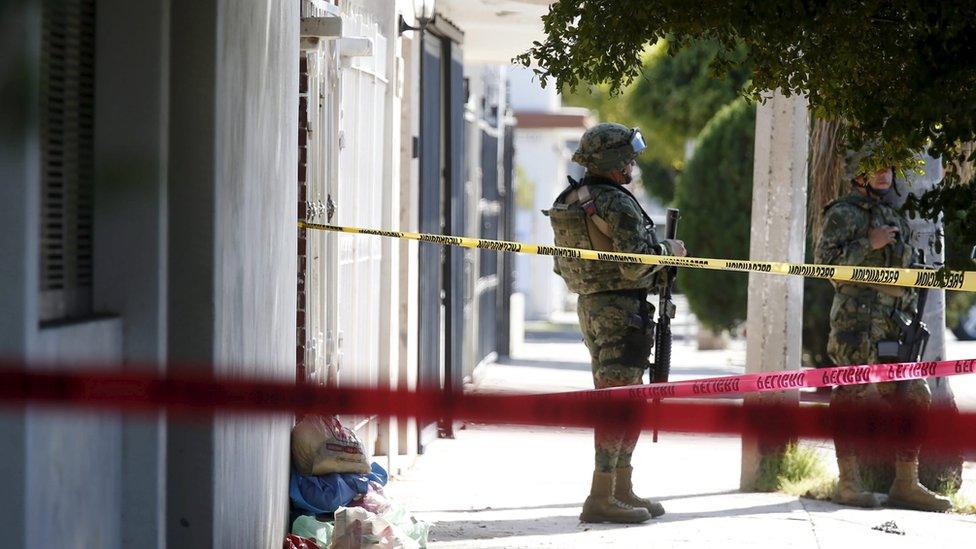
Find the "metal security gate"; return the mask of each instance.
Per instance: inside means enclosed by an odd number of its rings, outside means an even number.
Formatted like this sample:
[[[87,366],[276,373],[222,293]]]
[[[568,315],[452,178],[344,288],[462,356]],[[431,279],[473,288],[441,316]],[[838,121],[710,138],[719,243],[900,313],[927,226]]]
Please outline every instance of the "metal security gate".
[[[484,83],[481,118],[476,121],[477,131],[471,134],[477,142],[477,171],[480,177],[480,191],[478,211],[479,236],[486,239],[512,240],[513,172],[514,149],[513,130],[514,120],[505,106],[504,91]],[[514,255],[479,249],[477,279],[474,284],[474,298],[477,305],[477,330],[474,354],[475,368],[492,363],[500,356],[507,356],[510,351],[509,333],[510,307],[509,302],[513,285]]]
[[[447,117],[447,133],[445,141],[446,159],[446,193],[449,198],[446,204],[445,221],[449,234],[463,236],[467,234],[465,203],[464,150],[464,90],[462,49],[459,44],[444,40],[445,48],[449,53],[450,62],[447,68],[446,93]],[[465,250],[452,246],[445,250],[446,258],[444,279],[447,283],[445,289],[446,328],[445,337],[447,345],[444,391],[450,395],[459,393],[463,390],[464,308],[464,264]],[[445,418],[440,425],[440,436],[453,437],[454,423],[451,418]]]
[[[303,52],[307,66],[307,92],[300,103],[300,126],[304,123],[306,195],[305,213],[308,219],[318,222],[335,222],[337,191],[330,183],[338,176],[338,147],[337,142],[339,109],[338,56],[331,42],[322,41],[314,50]],[[338,273],[336,268],[338,251],[336,235],[318,231],[306,231],[306,248],[299,251],[299,268],[305,267],[303,285],[305,302],[300,304],[299,320],[304,320],[304,327],[299,325],[299,336],[304,336],[304,382],[336,386],[342,361],[341,356],[343,333],[338,329],[337,300]]]
[[[497,333],[499,270],[502,253],[480,249],[479,276],[476,284],[475,297],[478,302],[478,343],[477,356],[480,363],[493,362],[497,357]],[[499,141],[495,128],[489,126],[481,130],[480,162],[482,177],[481,185],[482,193],[479,207],[481,215],[481,224],[479,236],[483,238],[497,240],[501,238],[501,196],[499,187],[498,148]]]
[[[343,28],[356,36],[368,38],[375,47],[369,55],[346,54],[331,40],[319,40],[313,49],[305,51],[307,70],[307,91],[300,99],[300,123],[306,126],[306,215],[315,221],[367,227],[382,225],[382,198],[390,184],[383,179],[384,159],[378,161],[376,151],[383,151],[388,130],[385,108],[388,82],[387,41],[375,20],[364,14],[343,15]],[[381,284],[381,239],[373,237],[310,231],[306,235],[305,258],[300,256],[299,265],[307,264],[304,283],[306,311],[298,316],[305,319],[304,373],[306,382],[334,385],[374,386],[378,385],[380,328],[375,319],[382,313],[378,289]],[[379,428],[375,416],[343,416],[343,423],[356,431],[372,455]]]
[[[502,175],[501,173],[503,194],[500,200],[501,205],[500,226],[500,238],[507,240],[514,240],[514,123],[510,116],[505,121],[503,126]],[[510,310],[510,299],[514,290],[515,254],[502,254],[499,258],[499,276],[497,330],[497,342],[496,349],[499,356],[506,357],[511,355],[510,324],[511,317]]]
[[[462,52],[458,43],[429,30],[423,36],[421,46],[421,92],[419,158],[420,182],[420,232],[463,235],[466,228],[464,221],[463,138],[463,106],[464,102]],[[420,387],[438,389],[450,393],[459,392],[462,387],[464,287],[463,274],[464,257],[461,249],[425,243],[419,243],[419,316],[418,383]],[[420,452],[434,437],[453,437],[453,422],[448,419],[418,426]]]
[[[440,233],[444,226],[442,207],[444,185],[441,177],[444,172],[442,155],[444,75],[445,69],[442,58],[442,40],[424,35],[421,42],[421,88],[419,157],[420,189],[419,195],[420,223],[419,231],[427,233]],[[418,387],[423,388],[442,388],[442,379],[444,319],[442,313],[443,247],[429,243],[419,243],[419,266]],[[437,436],[437,423],[418,424],[420,451]]]
[[[388,130],[385,114],[385,101],[388,78],[385,37],[372,17],[356,13],[343,16],[343,28],[354,36],[367,37],[373,44],[373,54],[347,56],[340,47],[339,89],[341,110],[339,115],[338,154],[338,176],[329,182],[336,208],[336,223],[356,226],[383,226],[382,199],[384,192],[389,192],[388,182],[383,179],[384,162],[382,153]],[[333,306],[336,311],[336,332],[339,336],[341,366],[339,376],[340,385],[376,387],[379,383],[379,357],[380,325],[376,320],[381,313],[380,293],[382,262],[382,242],[380,237],[359,237],[355,235],[336,234],[337,256],[333,267],[337,276]],[[377,416],[356,416],[351,424],[372,455],[378,432]]]

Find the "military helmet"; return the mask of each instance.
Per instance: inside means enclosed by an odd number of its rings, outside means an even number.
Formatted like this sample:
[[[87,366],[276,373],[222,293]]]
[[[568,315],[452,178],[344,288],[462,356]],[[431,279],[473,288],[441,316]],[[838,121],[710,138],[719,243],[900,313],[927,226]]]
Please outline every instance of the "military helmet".
[[[844,155],[843,164],[841,173],[843,181],[848,182],[865,173],[863,165],[865,160],[873,155],[878,145],[877,141],[871,140],[859,149],[847,149]]]
[[[614,123],[601,123],[587,130],[583,135],[577,149],[573,155],[572,160],[590,170],[606,173],[615,170],[622,170],[635,159],[638,154],[646,148],[641,131],[637,128],[629,128],[623,125]]]

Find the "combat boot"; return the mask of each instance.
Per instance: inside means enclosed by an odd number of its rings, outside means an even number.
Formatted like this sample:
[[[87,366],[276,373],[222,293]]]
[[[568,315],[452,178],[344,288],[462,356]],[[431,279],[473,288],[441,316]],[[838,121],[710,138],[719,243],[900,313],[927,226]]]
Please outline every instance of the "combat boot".
[[[613,497],[617,500],[632,507],[647,509],[652,519],[666,513],[661,503],[644,498],[638,497],[633,491],[632,479],[633,467],[616,468],[615,475]]]
[[[879,507],[880,503],[874,494],[863,489],[859,475],[858,465],[856,457],[838,458],[839,479],[837,489],[833,499],[836,504],[868,508]]]
[[[612,497],[614,473],[603,473],[595,471],[593,476],[590,495],[585,500],[580,518],[580,522],[595,523],[605,522],[620,523],[643,523],[652,517],[645,508],[636,508],[623,504]]]
[[[940,512],[948,511],[952,506],[949,499],[934,493],[920,484],[918,478],[918,459],[910,461],[898,461],[895,465],[895,478],[890,489],[888,502],[889,506],[925,511]]]

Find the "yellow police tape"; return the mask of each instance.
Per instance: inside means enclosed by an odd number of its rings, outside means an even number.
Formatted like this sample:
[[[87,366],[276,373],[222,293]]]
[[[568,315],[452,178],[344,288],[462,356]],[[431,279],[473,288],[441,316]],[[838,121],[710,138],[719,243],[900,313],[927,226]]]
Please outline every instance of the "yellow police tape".
[[[976,271],[939,271],[922,269],[863,267],[807,264],[667,256],[600,251],[495,240],[422,233],[394,231],[321,224],[299,221],[299,228],[346,233],[372,235],[469,248],[538,255],[555,256],[576,259],[646,264],[730,271],[753,272],[821,278],[836,281],[866,283],[910,287],[942,288],[963,291],[976,291]]]

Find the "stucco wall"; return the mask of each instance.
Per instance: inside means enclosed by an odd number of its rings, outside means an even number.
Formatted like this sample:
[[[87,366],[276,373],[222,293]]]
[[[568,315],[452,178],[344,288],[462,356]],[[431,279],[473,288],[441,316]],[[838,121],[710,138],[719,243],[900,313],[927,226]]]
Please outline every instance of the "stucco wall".
[[[295,304],[297,226],[298,24],[298,2],[252,1],[245,10],[235,2],[225,2],[218,13],[219,39],[217,44],[216,179],[215,239],[216,321],[215,355],[218,375],[234,377],[270,377],[289,380],[295,379]],[[291,416],[259,419],[217,419],[215,424],[214,547],[271,547],[279,545],[285,532],[289,462],[288,444]]]
[[[160,0],[138,18],[107,0],[101,26],[99,47],[121,40],[129,49],[99,52],[96,147],[99,199],[96,215],[96,305],[111,316],[87,322],[38,328],[36,309],[38,231],[37,66],[40,20],[37,0],[0,8],[0,43],[10,55],[0,65],[0,86],[12,92],[0,107],[0,175],[0,227],[7,236],[0,245],[7,261],[0,264],[0,357],[31,358],[50,364],[101,363],[168,358],[182,362],[178,370],[222,376],[295,378],[295,315],[298,5],[272,1],[241,3],[217,0]],[[171,547],[271,547],[279,545],[286,527],[289,417],[170,421],[165,457],[144,443],[165,444],[159,423],[123,426],[117,415],[31,409],[25,413],[0,412],[0,437],[7,446],[0,456],[0,546],[118,547],[130,540],[122,523],[145,524],[139,547],[162,544],[161,475],[166,471],[166,540]],[[145,482],[144,500],[125,499],[126,487]],[[145,456],[133,458],[125,450],[128,442]]]
[[[166,190],[167,91],[169,39],[169,0],[141,0],[139,10],[132,10],[130,0],[98,0],[96,25],[95,188],[94,309],[118,315],[122,327],[121,358],[127,369],[162,371],[166,355]],[[122,419],[120,475],[109,475],[108,479],[121,479],[120,518],[122,547],[165,548],[165,422],[162,414],[151,416],[129,416]]]
[[[174,370],[236,378],[295,379],[297,209],[298,3],[262,1],[172,0],[171,101],[169,188],[170,236],[168,349]],[[289,417],[201,418],[196,421],[170,421],[167,445],[167,530],[170,547],[271,547],[279,545],[286,529]]]
[[[26,517],[27,547],[121,547],[121,452],[122,430],[118,414],[38,407],[27,412],[27,512]],[[121,359],[122,333],[120,319],[112,318],[44,329],[40,330],[34,357],[46,364],[58,364],[66,370],[85,363],[117,363]]]
[[[531,182],[531,192],[516,189],[516,196],[532,196],[532,207],[528,209],[518,208],[516,214],[516,240],[536,244],[551,244],[553,240],[552,230],[548,218],[541,214],[540,210],[549,208],[561,189],[566,185],[565,164],[563,153],[565,138],[559,131],[545,130],[516,130],[515,141],[516,186]],[[516,280],[517,291],[524,293],[526,297],[526,319],[544,320],[549,318],[552,313],[563,310],[567,290],[565,284],[553,271],[553,259],[546,256],[531,256],[519,255],[516,260],[517,275]]]
[[[5,236],[0,247],[0,337],[0,356],[9,359],[38,360],[44,365],[71,368],[77,363],[115,361],[120,358],[122,331],[117,318],[38,329],[37,305],[39,233],[40,167],[38,125],[38,78],[41,29],[40,2],[24,1],[0,8],[0,42],[7,57],[0,64],[0,89],[7,90],[0,108],[0,220],[0,228]],[[3,411],[0,417],[0,438],[5,446],[0,454],[0,483],[5,487],[0,496],[0,545],[8,547],[117,547],[119,543],[120,458],[121,428],[117,416],[31,406],[25,411]]]

